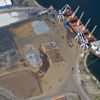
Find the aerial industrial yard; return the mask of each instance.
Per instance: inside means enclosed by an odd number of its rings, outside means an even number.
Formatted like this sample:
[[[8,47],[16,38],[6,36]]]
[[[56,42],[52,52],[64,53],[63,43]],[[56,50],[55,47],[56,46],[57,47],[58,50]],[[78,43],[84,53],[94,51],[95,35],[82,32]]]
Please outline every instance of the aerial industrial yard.
[[[79,68],[80,56],[81,51],[79,46],[73,39],[75,36],[70,28],[69,29],[65,29],[63,25],[57,18],[57,11],[53,9],[54,10],[50,9],[53,7],[46,9],[37,5],[37,3],[33,3],[30,8],[30,2],[34,1],[30,0],[28,7],[23,7],[21,3],[23,3],[22,1],[18,2],[15,1],[17,0],[13,0],[13,7],[16,6],[18,7],[21,4],[22,7],[11,9],[5,8],[1,10],[1,16],[10,16],[8,17],[7,17],[9,21],[7,21],[6,17],[4,18],[5,17],[0,18],[1,22],[0,31],[0,100],[90,100],[88,96],[84,90],[81,83],[80,74]],[[49,9],[50,13],[46,13],[48,9]],[[10,20],[14,18],[18,19],[16,20]],[[7,11],[9,12],[11,13],[7,13]],[[5,19],[5,23],[3,23],[4,21]]]
[[[25,77],[27,79],[28,75],[27,77],[23,76],[22,75],[22,70],[25,75],[25,71],[29,73],[26,74],[32,75],[34,79],[34,74],[39,77],[36,77],[40,85],[42,90],[41,92],[48,94],[49,93],[55,93],[59,87],[63,84],[66,79],[68,73],[66,73],[66,70],[68,70],[69,64],[68,58],[69,53],[73,52],[69,50],[73,50],[74,53],[75,51],[68,46],[66,42],[66,33],[63,32],[63,29],[62,31],[63,33],[59,30],[57,26],[53,25],[52,24],[46,17],[46,19],[41,17],[33,19],[30,21],[26,21],[22,23],[15,25],[7,30],[6,31],[4,36],[4,31],[3,33],[4,37],[2,39],[4,38],[8,38],[8,35],[10,40],[7,41],[7,39],[4,41],[2,40],[2,42],[3,46],[5,42],[5,47],[2,46],[2,49],[4,49],[2,53],[1,60],[5,63],[1,62],[1,76],[3,75],[2,80],[1,78],[2,84],[0,81],[0,85],[4,87],[13,92],[14,92],[17,96],[20,92],[21,97],[27,97],[27,95],[23,92],[25,91],[23,88],[21,92],[20,87],[18,84],[22,84],[24,89],[26,87],[31,92],[32,87],[30,86],[33,84],[32,82],[26,83],[25,80],[21,80]],[[26,58],[26,55],[28,51],[36,51],[38,54],[42,59],[42,66],[35,67],[30,64]],[[33,26],[32,28],[32,23],[37,21],[41,22],[42,21],[47,25],[48,31],[49,32],[44,33],[40,35],[36,35]],[[52,44],[54,42],[55,45],[56,43],[56,47],[53,47],[49,46],[47,45]],[[47,30],[42,28],[42,29],[38,30],[38,32],[44,31],[45,32]],[[4,82],[8,83],[6,87],[6,84],[3,84]],[[45,44],[46,46],[51,48],[47,48],[46,50]],[[33,81],[31,77],[29,77],[30,80]],[[25,87],[24,85],[24,81],[26,84],[26,86]],[[15,82],[13,78],[15,75]],[[19,90],[17,95],[17,88]],[[68,51],[66,54],[63,52]],[[37,25],[37,27],[42,27],[38,25]],[[5,60],[3,60],[3,57],[5,57]],[[50,40],[52,40],[52,41],[50,44]],[[14,87],[12,87],[13,85],[11,84],[14,84]],[[10,86],[7,88],[8,84]],[[9,44],[8,44],[10,41],[10,47]],[[9,36],[8,34],[9,31]],[[5,78],[8,77],[10,78]],[[23,77],[22,79],[20,78]],[[12,89],[14,88],[15,90]],[[33,90],[34,92],[34,87]],[[66,48],[65,46],[66,44]],[[3,72],[4,70],[4,74]],[[63,75],[62,73],[63,71]],[[18,76],[18,80],[17,78]]]
[[[57,92],[60,86],[61,88],[62,84],[64,84],[67,78],[65,77],[69,77],[70,71],[71,71],[71,67],[68,66],[70,62],[72,56],[70,56],[71,52],[76,52],[67,45],[66,36],[67,31],[63,30],[64,29],[60,30],[55,24],[52,24],[46,14],[43,16],[35,17],[30,20],[20,22],[0,29],[1,34],[1,48],[2,46],[1,52],[2,54],[0,58],[1,60],[0,64],[1,66],[1,70],[0,87],[5,88],[16,96],[16,98],[22,99],[26,98],[30,98],[36,95],[45,94],[53,94]],[[31,63],[33,62],[29,62],[26,56],[28,51],[34,51],[41,57],[42,61],[42,65],[39,65],[35,67]],[[74,54],[73,59],[73,60],[76,58]],[[70,59],[69,61],[68,57],[69,55]],[[69,70],[66,74],[67,70]],[[45,28],[41,28],[44,27],[45,25]]]

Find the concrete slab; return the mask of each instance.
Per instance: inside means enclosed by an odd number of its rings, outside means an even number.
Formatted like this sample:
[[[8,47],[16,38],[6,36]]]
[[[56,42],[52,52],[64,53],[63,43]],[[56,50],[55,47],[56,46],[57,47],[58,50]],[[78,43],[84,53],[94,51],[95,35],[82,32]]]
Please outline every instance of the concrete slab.
[[[36,35],[44,34],[48,32],[49,32],[50,29],[46,23],[47,22],[41,21],[35,21],[31,23],[31,24],[34,29]]]
[[[29,17],[28,14],[29,13],[27,13],[23,11],[24,12],[16,12],[6,13],[0,14],[0,27],[6,26],[16,22],[20,22],[19,21],[27,19]]]

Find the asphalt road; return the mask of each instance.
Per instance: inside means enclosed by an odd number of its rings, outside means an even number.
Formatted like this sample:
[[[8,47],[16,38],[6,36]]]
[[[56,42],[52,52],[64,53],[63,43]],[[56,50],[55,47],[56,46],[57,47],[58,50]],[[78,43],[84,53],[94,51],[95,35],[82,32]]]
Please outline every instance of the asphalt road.
[[[5,13],[16,12],[21,11],[28,11],[28,12],[32,11],[37,12],[41,12],[42,9],[40,7],[36,7],[32,6],[34,7],[14,7],[8,8],[0,9],[0,14],[3,13]]]

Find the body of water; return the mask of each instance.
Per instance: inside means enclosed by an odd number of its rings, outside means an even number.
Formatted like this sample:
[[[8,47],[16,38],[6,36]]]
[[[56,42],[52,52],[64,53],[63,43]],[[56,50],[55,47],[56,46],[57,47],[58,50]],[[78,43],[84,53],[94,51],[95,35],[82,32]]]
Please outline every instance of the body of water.
[[[100,40],[100,34],[99,36],[100,32],[100,16],[99,12],[100,8],[100,0],[37,0],[38,3],[45,7],[50,7],[48,6],[53,5],[55,8],[56,9],[58,10],[62,8],[66,3],[70,5],[73,10],[74,10],[78,7],[76,6],[80,6],[80,8],[78,12],[77,13],[77,14],[79,17],[84,10],[85,13],[82,19],[82,22],[85,24],[88,19],[91,18],[91,21],[88,26],[89,31],[91,32],[91,31],[96,24],[98,26],[94,33],[93,33],[97,39],[98,40]],[[89,55],[88,57],[87,64],[90,71],[96,76],[99,81],[100,81],[100,58],[98,58],[92,55]]]

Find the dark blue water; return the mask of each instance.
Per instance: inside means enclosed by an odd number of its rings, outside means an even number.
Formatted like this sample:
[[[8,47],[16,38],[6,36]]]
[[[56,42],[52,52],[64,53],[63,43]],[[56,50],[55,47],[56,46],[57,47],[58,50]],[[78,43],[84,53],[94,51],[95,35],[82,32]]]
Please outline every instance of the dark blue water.
[[[70,5],[74,11],[77,7],[78,6],[80,6],[80,8],[77,14],[79,16],[83,11],[85,12],[84,16],[82,20],[83,23],[85,24],[88,19],[91,18],[91,22],[89,23],[88,28],[90,31],[91,33],[91,31],[96,24],[98,26],[95,32],[93,33],[98,40],[100,39],[100,12],[99,14],[100,10],[99,12],[100,8],[100,0],[37,0],[39,4],[40,4],[45,7],[50,7],[48,6],[53,5],[55,8],[56,9],[58,10],[62,8],[66,3]],[[100,58],[98,59],[97,57],[89,55],[88,57],[87,64],[90,71],[96,76],[99,81],[100,81]],[[92,61],[97,60],[94,62]]]

